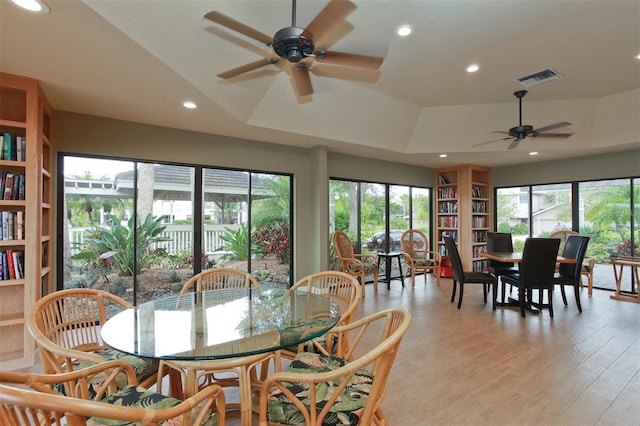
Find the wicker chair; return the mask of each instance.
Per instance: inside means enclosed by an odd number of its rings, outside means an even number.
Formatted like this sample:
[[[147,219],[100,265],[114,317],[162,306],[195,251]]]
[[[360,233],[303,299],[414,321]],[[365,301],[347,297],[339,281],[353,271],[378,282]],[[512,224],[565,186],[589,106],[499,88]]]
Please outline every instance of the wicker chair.
[[[272,374],[263,383],[260,398],[259,426],[273,425],[302,424],[309,426],[339,424],[356,424],[367,425],[388,423],[381,409],[381,403],[386,392],[387,379],[402,339],[410,325],[412,315],[405,309],[389,309],[371,315],[343,326],[339,326],[329,331],[323,339],[318,341],[317,349],[322,353],[301,352],[293,359],[287,371]],[[333,348],[341,348],[338,352],[332,354]],[[366,338],[371,333],[378,338]]]
[[[344,325],[353,321],[361,296],[361,289],[360,285],[356,279],[350,275],[339,271],[325,271],[309,275],[296,282],[290,289],[290,292],[303,292],[325,295],[333,301],[340,305],[341,311],[340,321],[336,325]],[[286,358],[293,358],[298,352],[297,350],[287,349],[281,350],[281,355]],[[297,333],[296,338],[301,336],[301,333]],[[306,327],[303,331],[307,331]]]
[[[112,315],[131,306],[128,302],[110,293],[94,289],[68,289],[55,292],[43,297],[33,305],[27,319],[27,328],[35,340],[42,364],[43,372],[48,374],[68,372],[112,359],[121,359],[132,365],[137,375],[139,384],[146,388],[156,383],[157,361],[129,355],[110,348],[100,338],[100,326]]]
[[[425,285],[427,280],[426,272],[431,270],[435,274],[437,286],[440,286],[440,276],[441,256],[438,252],[429,250],[428,238],[422,231],[415,229],[409,229],[404,231],[401,237],[401,245],[404,261],[406,265],[404,273],[404,279],[411,273],[412,287],[415,287],[415,275],[416,271],[422,271],[425,278]]]
[[[245,271],[227,268],[217,268],[203,271],[195,275],[184,284],[180,294],[195,290],[196,292],[219,289],[226,288],[247,288],[252,287],[257,288],[259,284],[255,277]]]
[[[342,231],[335,231],[333,238],[333,243],[338,259],[341,263],[342,267],[342,271],[352,276],[357,277],[361,285],[365,286],[365,276],[372,274],[374,279],[374,291],[378,292],[378,274],[377,259],[375,256],[367,254],[359,254],[355,253],[353,245],[350,239],[346,233]],[[363,298],[365,294],[364,288],[362,294]]]
[[[593,285],[593,275],[594,269],[596,262],[595,258],[589,257],[585,257],[582,263],[581,271],[580,287],[584,287],[582,280],[582,276],[586,277],[588,290],[588,295],[592,295]],[[580,235],[579,233],[574,231],[568,230],[560,230],[551,233],[549,237],[552,238],[560,238],[561,241],[559,250],[559,254],[561,254],[563,250],[569,235]]]
[[[272,360],[276,370],[280,369],[280,357],[278,353],[265,353],[241,357],[217,360],[188,361],[172,360],[162,360],[158,369],[159,388],[162,392],[161,376],[168,374],[171,379],[170,384],[170,395],[181,399],[188,398],[194,395],[200,390],[214,384],[224,387],[239,387],[240,399],[239,403],[227,403],[227,408],[237,409],[241,411],[244,424],[250,419],[252,408],[251,396],[254,389],[257,393],[262,380],[266,376]],[[259,283],[250,273],[240,270],[225,268],[216,268],[199,273],[186,282],[181,291],[181,295],[190,291],[212,291],[230,288],[259,287]],[[176,377],[180,377],[180,383],[175,383]]]
[[[136,386],[136,375],[131,366],[123,361],[108,361],[94,366],[67,373],[53,374],[35,374],[16,372],[0,371],[0,424],[8,426],[13,425],[36,425],[77,426],[102,424],[119,425],[156,425],[164,423],[187,426],[194,425],[223,426],[225,422],[225,396],[221,387],[214,385],[207,388],[185,401],[174,399]],[[124,389],[118,390],[117,382],[124,378],[127,384]]]

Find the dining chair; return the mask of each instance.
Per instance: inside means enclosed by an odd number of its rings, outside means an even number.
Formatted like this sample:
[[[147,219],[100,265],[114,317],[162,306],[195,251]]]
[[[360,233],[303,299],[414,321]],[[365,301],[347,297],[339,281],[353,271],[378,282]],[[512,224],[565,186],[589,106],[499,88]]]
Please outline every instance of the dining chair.
[[[560,241],[558,238],[526,238],[518,273],[513,275],[507,275],[502,277],[502,281],[518,287],[519,293],[519,303],[522,317],[525,317],[525,310],[527,303],[541,310],[545,307],[549,309],[549,316],[553,318],[552,290],[554,285],[553,280]],[[538,290],[538,302],[533,302],[533,290]],[[548,303],[543,304],[544,293],[545,289],[547,292],[547,297]]]
[[[240,397],[238,403],[226,403],[227,409],[240,409],[243,417],[243,422],[247,422],[252,409],[251,396],[253,390],[259,389],[262,379],[267,375],[269,367],[272,361],[276,371],[280,370],[280,353],[263,353],[226,359],[193,361],[189,360],[161,360],[158,370],[159,390],[163,389],[160,377],[168,374],[170,378],[168,393],[172,396],[180,398],[188,398],[194,395],[200,390],[213,384],[217,384],[224,388],[234,387],[239,389]],[[250,273],[241,270],[226,268],[214,268],[197,274],[186,282],[182,288],[180,293],[212,291],[234,288],[259,288],[259,283]],[[175,383],[178,376],[180,383]]]
[[[8,426],[19,425],[93,426],[98,425],[189,425],[223,426],[226,420],[224,391],[217,385],[210,386],[184,401],[168,397],[136,385],[137,377],[131,365],[123,361],[108,361],[103,363],[71,372],[51,374],[39,374],[10,371],[0,371],[0,424]],[[126,386],[120,390],[117,381],[126,381]]]
[[[378,292],[378,271],[377,260],[375,256],[368,254],[361,254],[355,253],[353,245],[348,235],[342,231],[335,231],[333,237],[333,243],[337,257],[341,264],[343,272],[358,278],[361,285],[365,286],[365,279],[367,275],[373,275],[374,283],[374,291]],[[365,292],[363,287],[362,295],[364,298]]]
[[[513,245],[512,234],[507,232],[487,232],[487,239],[486,252],[513,252]],[[487,268],[488,272],[496,277],[501,286],[501,291],[502,303],[505,303],[505,284],[501,281],[500,277],[504,275],[511,275],[517,273],[518,269],[513,262],[502,262],[490,259],[487,259]]]
[[[404,273],[404,279],[411,273],[412,287],[415,287],[415,275],[416,271],[422,271],[425,279],[425,285],[427,278],[426,271],[431,271],[435,274],[437,286],[440,286],[440,277],[441,255],[436,251],[429,250],[428,238],[425,233],[417,229],[408,229],[402,233],[401,240],[401,249],[406,267]]]
[[[140,385],[146,388],[156,383],[157,378],[158,362],[152,359],[136,357],[110,348],[100,338],[100,327],[111,315],[133,306],[126,301],[106,291],[94,289],[77,288],[57,291],[43,297],[32,306],[27,318],[27,328],[35,340],[44,373],[50,374],[67,372],[109,360],[119,359],[128,362],[134,368]]]
[[[569,235],[563,249],[562,256],[566,258],[575,259],[577,263],[559,263],[558,271],[554,274],[553,281],[554,285],[560,286],[562,299],[565,306],[568,305],[565,292],[565,286],[572,286],[574,289],[574,293],[577,305],[578,311],[582,312],[579,289],[582,265],[585,255],[590,237],[577,235]]]
[[[446,234],[444,238],[446,249],[451,261],[453,277],[453,283],[451,301],[453,303],[455,299],[457,283],[460,287],[459,298],[457,308],[461,308],[464,291],[464,284],[474,283],[483,285],[483,291],[484,303],[487,302],[488,285],[492,286],[492,309],[496,311],[497,289],[497,278],[489,273],[476,271],[464,271],[461,259],[454,238]]]
[[[329,330],[324,339],[316,341],[319,352],[299,352],[285,371],[274,373],[264,381],[260,394],[259,425],[296,425],[317,426],[351,424],[370,425],[388,425],[380,406],[387,390],[387,379],[402,339],[409,327],[411,320],[410,312],[402,307],[378,312],[355,321]],[[341,348],[336,353],[334,348]]]
[[[580,286],[583,287],[582,276],[586,278],[587,282],[588,294],[590,296],[592,295],[593,285],[593,275],[596,262],[595,258],[591,257],[586,257],[586,253],[584,258],[581,264],[580,277]],[[580,235],[578,232],[570,230],[559,230],[553,232],[548,236],[551,238],[561,238],[561,243],[559,249],[559,255],[562,252],[567,240],[570,235]]]
[[[340,319],[336,325],[344,325],[353,321],[355,313],[360,301],[362,289],[356,278],[346,273],[338,271],[324,271],[312,274],[301,279],[288,290],[292,293],[300,293],[304,292],[308,293],[319,294],[325,296],[338,305],[341,310]],[[283,330],[280,334],[286,335],[289,340],[296,340],[305,332],[309,332],[310,324],[303,324],[301,328]],[[297,348],[289,348],[281,350],[281,356],[285,358],[292,359],[298,352]]]
[[[203,271],[195,275],[186,282],[181,289],[180,294],[184,294],[190,291],[194,291],[198,292],[226,288],[247,288],[252,287],[257,288],[259,284],[256,278],[251,274],[238,269],[224,268],[216,268]]]

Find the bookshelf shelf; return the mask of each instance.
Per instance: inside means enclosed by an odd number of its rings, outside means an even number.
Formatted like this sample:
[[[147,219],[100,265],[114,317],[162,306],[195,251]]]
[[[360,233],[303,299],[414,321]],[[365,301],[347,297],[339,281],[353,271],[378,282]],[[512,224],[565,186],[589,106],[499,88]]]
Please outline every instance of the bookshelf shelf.
[[[51,177],[52,163],[52,110],[41,89],[37,80],[0,72],[0,134],[2,141],[0,152],[0,174],[2,187],[0,193],[0,313],[0,335],[3,343],[0,347],[0,369],[8,370],[31,367],[34,363],[35,344],[25,326],[27,316],[30,308],[44,291],[50,291],[52,282],[50,256],[43,260],[42,245],[49,244],[52,229],[50,204],[52,197]]]
[[[478,255],[484,250],[486,243],[486,236],[491,226],[491,191],[490,180],[491,168],[470,164],[456,166],[436,169],[436,180],[437,184],[436,195],[436,232],[438,243],[438,249],[442,255],[446,255],[443,234],[452,235],[456,241],[465,270],[483,271],[486,267],[486,261]]]

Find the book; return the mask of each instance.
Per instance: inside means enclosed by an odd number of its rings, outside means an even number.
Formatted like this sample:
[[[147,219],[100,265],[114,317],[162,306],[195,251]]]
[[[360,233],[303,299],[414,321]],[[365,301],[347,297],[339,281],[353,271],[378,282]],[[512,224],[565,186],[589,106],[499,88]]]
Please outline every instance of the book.
[[[6,160],[11,160],[12,158],[12,150],[13,140],[14,136],[9,133],[5,133],[4,135],[3,152],[3,159]]]
[[[13,174],[8,172],[6,176],[3,195],[3,199],[6,200],[10,200],[12,192],[13,186],[14,175]]]
[[[15,273],[15,277],[16,279],[20,279],[24,278],[23,264],[20,262],[23,262],[23,254],[22,252],[17,250],[13,250],[12,253],[12,257]]]
[[[17,240],[23,240],[24,238],[24,212],[22,211],[17,211],[16,214],[16,223],[15,225],[16,229],[15,236]]]
[[[13,257],[13,250],[9,249],[6,252],[8,268],[9,279],[16,279],[14,262]]]
[[[16,160],[19,161],[24,161],[25,159],[23,155],[23,149],[22,151],[23,145],[23,137],[17,137],[16,140]]]

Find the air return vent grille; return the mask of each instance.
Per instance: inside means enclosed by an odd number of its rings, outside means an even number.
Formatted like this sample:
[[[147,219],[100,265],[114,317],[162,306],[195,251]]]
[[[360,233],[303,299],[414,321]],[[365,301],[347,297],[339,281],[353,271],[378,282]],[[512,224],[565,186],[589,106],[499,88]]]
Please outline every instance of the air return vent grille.
[[[561,78],[561,75],[557,71],[552,68],[548,68],[546,69],[527,76],[522,77],[517,79],[520,83],[526,87],[531,87],[554,80]]]

